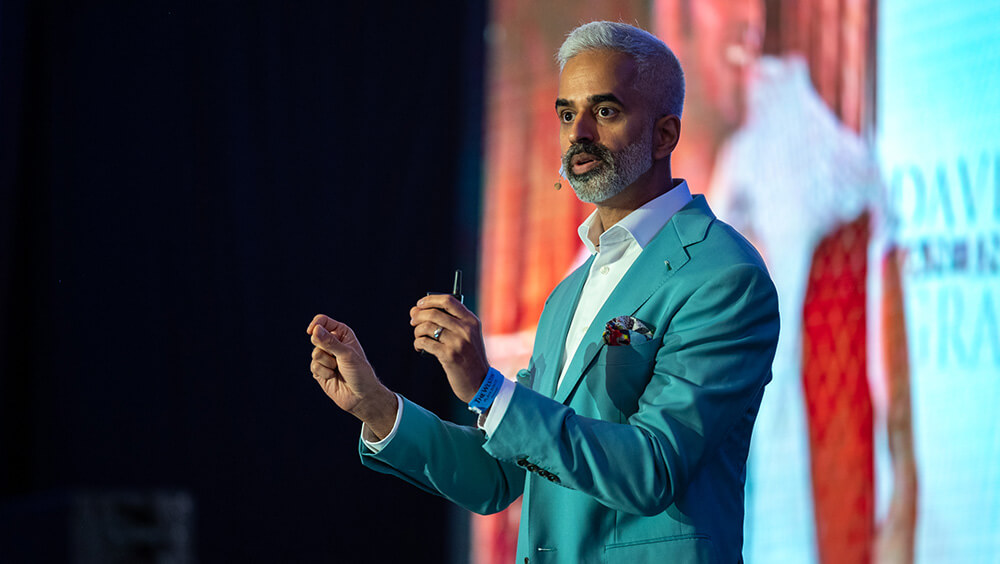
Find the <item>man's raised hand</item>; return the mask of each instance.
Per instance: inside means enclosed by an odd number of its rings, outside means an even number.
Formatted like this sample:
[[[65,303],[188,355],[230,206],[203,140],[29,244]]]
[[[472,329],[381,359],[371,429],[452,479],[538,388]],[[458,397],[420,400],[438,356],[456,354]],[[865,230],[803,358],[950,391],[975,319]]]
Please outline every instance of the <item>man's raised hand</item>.
[[[452,390],[458,398],[467,403],[472,400],[482,383],[489,369],[485,351],[480,320],[453,296],[444,294],[433,294],[420,299],[410,311],[411,324],[414,328],[414,348],[419,351],[426,351],[437,358],[445,372]]]
[[[395,420],[397,405],[396,395],[386,388],[377,378],[359,342],[350,327],[325,315],[316,315],[305,331],[311,336],[311,341],[314,346],[310,368],[311,372],[326,394],[342,409],[366,423],[372,432],[380,438],[385,437],[391,430]]]

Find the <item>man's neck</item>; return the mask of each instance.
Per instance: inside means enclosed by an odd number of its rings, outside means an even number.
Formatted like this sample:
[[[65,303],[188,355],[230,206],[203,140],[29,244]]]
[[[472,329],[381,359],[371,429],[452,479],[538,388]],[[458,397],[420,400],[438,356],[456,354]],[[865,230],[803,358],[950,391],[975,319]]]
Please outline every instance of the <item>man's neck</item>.
[[[619,194],[603,202],[597,204],[597,212],[601,225],[600,233],[602,233],[642,206],[672,189],[676,184],[668,169],[664,175],[660,176],[655,166],[648,171]]]

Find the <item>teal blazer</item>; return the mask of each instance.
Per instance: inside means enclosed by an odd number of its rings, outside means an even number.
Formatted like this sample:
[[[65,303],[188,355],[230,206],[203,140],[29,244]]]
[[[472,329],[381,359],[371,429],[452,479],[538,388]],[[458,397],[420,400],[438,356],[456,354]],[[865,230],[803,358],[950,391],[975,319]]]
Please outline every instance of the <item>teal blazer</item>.
[[[376,455],[360,443],[361,461],[368,467],[395,476],[480,514],[501,511],[523,494],[516,562],[539,563],[644,562],[737,562],[741,560],[745,469],[752,427],[770,372],[779,330],[776,292],[759,254],[734,229],[716,219],[700,195],[674,215],[642,252],[601,309],[570,363],[563,384],[556,390],[565,338],[590,265],[589,261],[563,280],[550,295],[540,318],[529,368],[520,371],[510,405],[494,433],[488,437],[479,429],[449,423],[405,399],[397,435]],[[605,322],[621,315],[632,315],[654,332],[651,341],[625,346],[605,346],[602,337]]]

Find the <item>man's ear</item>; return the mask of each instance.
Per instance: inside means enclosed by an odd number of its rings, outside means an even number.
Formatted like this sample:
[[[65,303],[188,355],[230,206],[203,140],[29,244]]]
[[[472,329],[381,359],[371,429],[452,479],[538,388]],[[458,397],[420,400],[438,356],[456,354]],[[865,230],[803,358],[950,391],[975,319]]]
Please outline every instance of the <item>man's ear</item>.
[[[669,115],[658,118],[654,124],[653,137],[653,154],[655,161],[670,156],[677,144],[679,140],[681,124],[679,116],[673,115]]]

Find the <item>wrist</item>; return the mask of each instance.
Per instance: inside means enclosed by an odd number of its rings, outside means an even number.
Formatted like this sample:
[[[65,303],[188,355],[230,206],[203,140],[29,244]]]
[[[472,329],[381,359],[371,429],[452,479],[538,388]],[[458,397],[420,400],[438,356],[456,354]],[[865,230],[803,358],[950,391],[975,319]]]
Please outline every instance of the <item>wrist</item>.
[[[462,393],[456,392],[456,397],[464,403],[468,404],[473,400],[485,382],[489,377],[489,373],[492,369],[489,364],[476,366],[476,367],[467,372],[479,375],[478,381],[471,379],[465,383],[464,389]]]
[[[396,394],[384,386],[380,385],[377,390],[360,401],[350,413],[364,423],[381,438],[392,428],[398,408],[398,399]],[[386,430],[386,422],[389,422]]]
[[[488,412],[501,388],[504,378],[498,371],[490,366],[478,390],[468,402],[469,410],[481,415]]]

